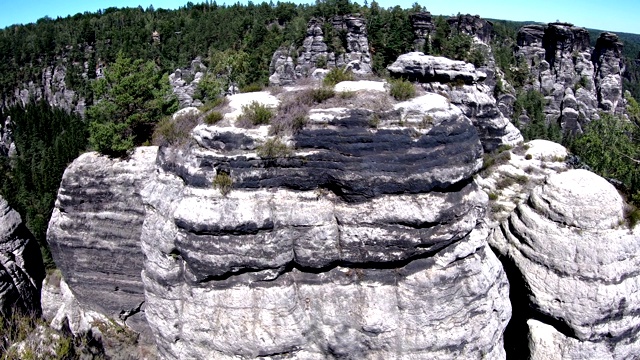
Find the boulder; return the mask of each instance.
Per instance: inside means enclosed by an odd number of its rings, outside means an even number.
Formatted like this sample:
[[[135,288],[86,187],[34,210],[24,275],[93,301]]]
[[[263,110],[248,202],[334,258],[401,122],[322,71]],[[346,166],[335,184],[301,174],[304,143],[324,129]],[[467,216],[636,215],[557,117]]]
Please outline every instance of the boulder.
[[[41,312],[40,299],[41,284],[45,274],[44,267],[39,247],[35,239],[26,227],[19,214],[8,205],[7,201],[0,197],[0,316],[8,317],[15,312],[31,313],[37,315]]]
[[[422,87],[428,92],[444,95],[450,103],[460,108],[465,116],[471,119],[479,134],[484,150],[488,152],[492,151],[503,145],[513,146],[523,141],[522,136],[519,131],[502,113],[497,104],[490,87],[482,83],[486,76],[483,72],[477,71],[473,65],[462,61],[457,61],[442,57],[436,57],[416,52],[400,55],[396,61],[387,67],[392,76],[405,78],[422,83]]]
[[[432,82],[449,83],[454,82],[458,82],[466,84],[473,84],[485,79],[487,74],[477,72],[473,64],[467,63],[446,58],[427,55],[421,52],[412,52],[406,54],[400,55],[396,61],[387,67],[392,76],[407,78],[412,81],[416,81],[425,83]]]

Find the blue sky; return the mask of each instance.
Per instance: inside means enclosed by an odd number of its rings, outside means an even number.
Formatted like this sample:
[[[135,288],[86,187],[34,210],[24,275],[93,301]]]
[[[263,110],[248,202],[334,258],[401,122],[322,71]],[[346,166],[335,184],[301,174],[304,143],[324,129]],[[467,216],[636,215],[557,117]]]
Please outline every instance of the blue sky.
[[[468,13],[488,18],[515,20],[529,20],[543,22],[552,22],[558,20],[589,28],[640,34],[640,0],[538,0],[534,1],[504,0],[437,0],[418,2],[433,14],[451,15],[459,13]],[[135,7],[139,5],[146,9],[150,4],[157,8],[173,9],[186,4],[187,0],[88,0],[81,1],[73,0],[1,0],[0,28],[17,23],[29,23],[45,16],[53,17],[73,15],[79,12],[93,11],[110,7]],[[410,7],[416,0],[379,0],[379,4],[384,7],[399,5],[404,8]],[[262,1],[254,0],[255,4]],[[219,0],[220,5],[225,0]],[[194,0],[195,4],[201,0]],[[364,0],[357,1],[362,4]]]

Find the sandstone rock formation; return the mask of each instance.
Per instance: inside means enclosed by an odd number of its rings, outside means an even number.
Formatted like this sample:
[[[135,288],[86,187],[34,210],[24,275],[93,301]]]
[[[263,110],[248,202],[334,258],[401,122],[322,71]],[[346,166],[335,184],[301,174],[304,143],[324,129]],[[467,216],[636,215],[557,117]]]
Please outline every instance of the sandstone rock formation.
[[[475,38],[486,45],[490,44],[493,32],[493,24],[477,15],[473,16],[468,14],[464,15],[460,15],[447,19],[447,23],[457,32],[469,35]]]
[[[36,314],[40,314],[40,294],[41,284],[44,277],[44,267],[39,247],[33,236],[22,222],[20,215],[10,207],[4,198],[0,197],[0,316],[9,316],[16,311]]]
[[[490,152],[503,145],[515,145],[523,141],[520,133],[500,111],[492,94],[491,88],[481,83],[487,77],[483,72],[477,71],[473,65],[462,61],[456,61],[441,57],[435,57],[417,52],[400,55],[397,60],[387,68],[392,76],[403,77],[415,81],[421,82],[426,91],[445,95],[451,103],[459,107],[467,117],[471,119],[479,134],[485,151]]]
[[[296,60],[294,62],[292,54],[298,50],[291,48],[282,48],[275,52],[270,63],[270,84],[275,85],[289,85],[296,79],[310,76],[316,68],[321,68],[321,63],[325,63],[327,68],[344,67],[358,74],[368,74],[372,72],[366,25],[366,20],[359,14],[336,16],[325,21],[317,18],[311,19],[308,24],[306,36],[303,42],[302,51],[295,56]],[[325,34],[326,30],[330,30],[331,34]]]
[[[200,58],[196,58],[191,63],[190,68],[182,69],[178,69],[169,75],[169,82],[173,92],[178,99],[180,108],[195,106],[201,106],[202,102],[197,99],[192,99],[199,83],[207,69],[202,63]]]
[[[86,308],[103,314],[113,319],[124,320],[121,315],[138,307],[144,300],[143,286],[140,276],[143,265],[143,256],[139,243],[141,227],[144,220],[145,212],[139,193],[143,183],[153,171],[157,151],[156,147],[139,148],[126,160],[111,159],[92,152],[81,155],[65,170],[47,233],[47,237],[53,257],[78,301]],[[125,322],[137,331],[147,332],[146,321],[142,312],[132,314]]]
[[[142,191],[147,210],[141,237],[145,261],[143,276],[147,302],[145,312],[162,357],[229,359],[239,356],[247,358],[288,356],[303,359],[346,357],[367,359],[400,357],[461,358],[504,358],[501,336],[510,314],[505,277],[485,242],[486,232],[475,230],[486,208],[486,196],[470,180],[481,164],[481,146],[475,129],[461,111],[437,94],[428,94],[413,101],[395,104],[395,109],[381,115],[376,129],[370,128],[371,113],[365,109],[335,111],[333,118],[311,117],[305,128],[286,141],[296,149],[286,157],[260,158],[255,151],[265,140],[266,128],[237,132],[231,121],[220,126],[198,126],[194,131],[196,142],[186,149],[161,148],[157,158],[161,169]],[[221,173],[233,179],[232,191],[226,195],[211,185]],[[432,122],[419,126],[427,114]]]
[[[33,100],[44,100],[52,106],[61,108],[70,112],[75,112],[83,116],[85,109],[85,99],[81,97],[73,90],[68,88],[65,81],[67,73],[67,68],[64,63],[56,66],[49,66],[45,67],[42,73],[40,81],[30,81],[15,88],[12,95],[5,98],[0,99],[0,108],[7,108],[14,105],[24,105]]]
[[[11,156],[16,153],[16,148],[14,143],[10,126],[11,126],[11,117],[8,116],[3,125],[0,121],[0,156]]]
[[[596,49],[591,48],[588,30],[565,23],[552,23],[545,27],[538,25],[528,25],[521,28],[518,34],[518,46],[517,55],[529,66],[531,83],[524,88],[539,91],[544,95],[547,102],[545,113],[547,123],[558,123],[567,132],[582,131],[586,123],[598,118],[598,112],[603,110],[610,112],[619,111],[622,104],[621,77],[624,67],[621,58],[621,44],[615,34],[603,33],[597,42]]]
[[[493,231],[489,242],[514,269],[523,283],[511,285],[524,291],[527,296],[521,299],[529,304],[513,304],[530,318],[528,325],[530,330],[529,345],[532,359],[588,358],[627,359],[636,357],[639,350],[638,331],[640,327],[639,308],[640,300],[636,291],[640,278],[637,273],[639,247],[637,228],[629,229],[624,220],[625,203],[613,186],[603,179],[585,170],[570,170],[549,176],[545,183],[535,188],[527,201],[518,205],[514,212]]]
[[[425,46],[430,39],[431,33],[435,30],[435,26],[433,22],[431,12],[418,12],[410,16],[411,23],[414,34],[414,50],[421,52],[425,51]]]

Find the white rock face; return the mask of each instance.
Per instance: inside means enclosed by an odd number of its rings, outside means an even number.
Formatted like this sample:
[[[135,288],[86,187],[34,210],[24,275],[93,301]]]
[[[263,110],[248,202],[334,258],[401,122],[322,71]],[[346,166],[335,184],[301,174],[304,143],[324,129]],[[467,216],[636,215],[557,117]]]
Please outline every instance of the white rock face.
[[[623,211],[624,202],[613,186],[598,176],[585,170],[571,170],[549,176],[545,183],[532,191],[528,202],[520,204],[507,220],[503,221],[499,229],[494,229],[490,241],[491,245],[514,263],[531,293],[530,301],[536,312],[557,322],[555,330],[563,332],[552,335],[553,341],[538,326],[536,335],[531,337],[530,346],[535,358],[542,358],[548,354],[564,349],[570,354],[580,354],[578,358],[588,358],[592,353],[590,349],[606,349],[608,356],[599,358],[626,359],[639,352],[640,343],[636,329],[640,326],[640,296],[636,290],[640,285],[637,269],[640,265],[640,244],[637,227],[630,230],[624,222]],[[577,349],[584,349],[585,353],[579,353]]]
[[[19,214],[8,205],[7,201],[0,197],[0,315],[9,316],[15,311],[31,312],[36,314],[40,313],[40,293],[41,283],[44,276],[44,268],[38,244],[32,235],[23,223]]]

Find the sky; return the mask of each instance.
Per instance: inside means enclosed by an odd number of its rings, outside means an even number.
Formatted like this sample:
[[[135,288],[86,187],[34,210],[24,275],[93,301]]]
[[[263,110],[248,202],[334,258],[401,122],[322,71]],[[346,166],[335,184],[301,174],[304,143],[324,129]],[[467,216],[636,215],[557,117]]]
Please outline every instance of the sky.
[[[637,18],[640,14],[640,0],[532,0],[437,0],[435,1],[417,1],[434,15],[454,15],[458,13],[477,15],[487,18],[523,21],[553,22],[557,20],[588,28],[640,34],[640,22]],[[72,0],[0,0],[0,28],[19,23],[29,23],[45,16],[55,18],[59,16],[64,17],[87,11],[91,12],[112,7],[141,7],[146,8],[151,5],[155,8],[175,9],[186,4],[188,0],[86,0],[82,1]],[[377,0],[382,7],[390,7],[398,5],[404,8],[410,8],[416,0]],[[218,4],[225,3],[225,0],[217,0]],[[362,5],[365,0],[356,0]],[[192,0],[194,4],[201,0]],[[228,0],[228,4],[237,2]],[[260,4],[261,0],[252,0]]]

